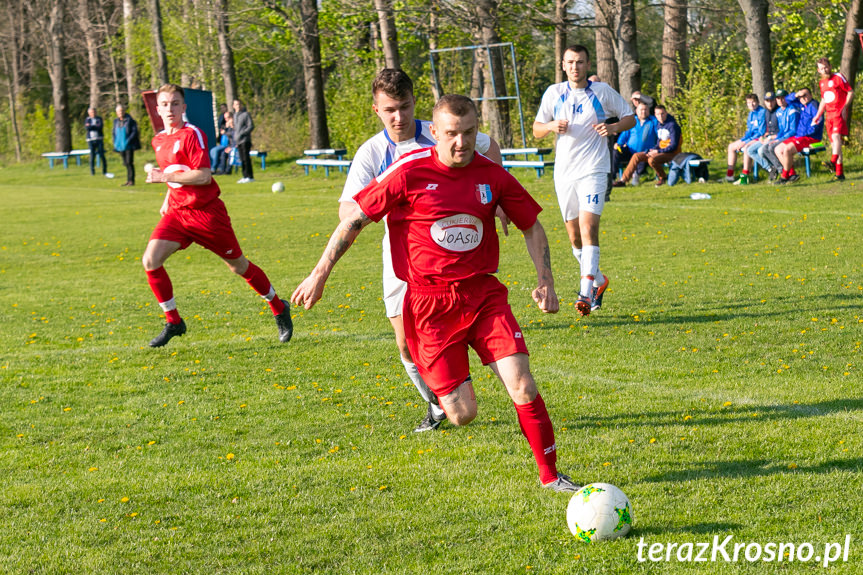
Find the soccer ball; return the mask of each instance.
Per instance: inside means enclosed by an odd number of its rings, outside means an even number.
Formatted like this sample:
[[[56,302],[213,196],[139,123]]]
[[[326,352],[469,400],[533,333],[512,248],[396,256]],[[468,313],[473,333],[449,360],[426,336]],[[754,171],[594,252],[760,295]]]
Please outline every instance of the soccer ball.
[[[284,184],[282,182],[278,181],[274,183],[273,182],[272,189],[271,187],[273,193],[279,193],[284,192],[285,188]]]
[[[613,485],[605,483],[593,483],[582,488],[572,496],[567,509],[567,523],[570,530],[575,537],[585,542],[591,542],[615,539],[627,535],[632,528],[633,516],[631,506],[627,497],[620,489]]]
[[[149,173],[155,167],[154,164],[150,163],[147,163],[144,165],[144,169],[145,173]]]

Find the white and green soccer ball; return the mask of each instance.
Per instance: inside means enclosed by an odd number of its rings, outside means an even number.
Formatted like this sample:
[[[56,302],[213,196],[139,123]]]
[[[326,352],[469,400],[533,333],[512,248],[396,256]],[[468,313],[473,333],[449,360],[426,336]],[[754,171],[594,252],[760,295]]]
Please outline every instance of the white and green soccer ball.
[[[271,188],[273,193],[279,193],[284,192],[285,188],[284,184],[280,181],[276,181],[278,182],[273,183]]]
[[[584,542],[591,542],[615,539],[626,535],[630,532],[633,521],[633,516],[630,502],[626,495],[616,486],[605,483],[593,483],[582,488],[573,495],[568,505],[567,512],[567,523],[570,530],[575,537]]]

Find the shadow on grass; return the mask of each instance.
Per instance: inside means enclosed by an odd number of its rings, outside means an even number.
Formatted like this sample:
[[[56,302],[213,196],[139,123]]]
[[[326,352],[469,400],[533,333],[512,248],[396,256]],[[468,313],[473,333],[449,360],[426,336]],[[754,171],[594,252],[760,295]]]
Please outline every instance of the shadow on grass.
[[[796,419],[825,416],[837,413],[863,410],[863,398],[844,398],[811,403],[768,405],[741,405],[717,408],[708,413],[700,413],[683,409],[679,411],[662,411],[608,414],[608,416],[580,416],[566,425],[571,428],[597,429],[597,426],[648,426],[652,427],[674,425],[700,426],[719,425],[748,421],[761,424],[765,421]]]
[[[765,459],[719,461],[702,462],[685,468],[655,474],[642,478],[637,482],[648,483],[689,481],[702,479],[763,477],[780,474],[822,474],[837,471],[851,471],[857,473],[863,470],[863,458],[853,458],[849,459],[833,459],[809,466],[795,466],[791,467],[787,464]]]
[[[627,536],[631,539],[646,536],[687,533],[700,535],[716,533],[720,534],[737,530],[743,527],[741,524],[733,523],[722,523],[714,522],[712,523],[699,523],[674,527],[670,527],[655,526],[643,528],[636,528]]]

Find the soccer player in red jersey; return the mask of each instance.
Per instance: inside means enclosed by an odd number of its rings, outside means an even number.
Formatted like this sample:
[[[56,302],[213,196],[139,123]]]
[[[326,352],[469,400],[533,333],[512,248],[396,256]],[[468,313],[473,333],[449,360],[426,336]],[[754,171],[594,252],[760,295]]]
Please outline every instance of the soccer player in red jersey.
[[[437,145],[405,155],[355,195],[314,270],[296,289],[290,301],[309,309],[319,300],[332,269],[366,225],[387,215],[395,274],[408,284],[403,306],[405,335],[411,356],[452,424],[465,425],[476,417],[477,403],[469,371],[468,346],[472,347],[501,380],[514,403],[520,426],[535,456],[542,485],[556,491],[575,491],[579,488],[565,475],[557,473],[555,438],[550,418],[529,368],[528,354],[522,333],[507,301],[507,290],[492,274],[498,269],[499,247],[494,218],[498,205],[524,234],[529,254],[538,273],[538,286],[531,294],[543,312],[556,313],[560,306],[554,287],[547,237],[537,217],[541,209],[514,177],[492,161],[474,152],[477,130],[477,112],[472,100],[463,96],[446,95],[434,107],[432,133]]]
[[[815,126],[824,114],[825,118],[825,128],[832,145],[832,153],[831,160],[824,162],[825,167],[834,171],[834,181],[844,181],[843,160],[842,151],[843,137],[849,135],[848,126],[849,121],[848,112],[853,95],[853,90],[844,76],[840,73],[833,74],[829,60],[823,57],[818,60],[817,67],[820,78],[821,102],[817,114],[811,124]]]
[[[147,183],[166,183],[168,188],[160,213],[162,217],[153,232],[142,258],[150,286],[166,317],[166,325],[162,332],[150,342],[150,347],[159,347],[168,343],[172,337],[184,335],[187,326],[177,311],[172,284],[162,264],[177,250],[184,249],[194,242],[211,251],[223,259],[231,271],[243,277],[253,289],[267,301],[275,317],[280,341],[286,343],[291,339],[293,329],[289,305],[278,297],[266,274],[243,255],[224,204],[220,198],[220,188],[212,177],[206,137],[200,129],[184,121],[183,117],[186,107],[183,89],[175,84],[166,84],[159,88],[157,95],[157,110],[166,128],[154,137],[152,142],[159,168],[153,168],[147,175]]]

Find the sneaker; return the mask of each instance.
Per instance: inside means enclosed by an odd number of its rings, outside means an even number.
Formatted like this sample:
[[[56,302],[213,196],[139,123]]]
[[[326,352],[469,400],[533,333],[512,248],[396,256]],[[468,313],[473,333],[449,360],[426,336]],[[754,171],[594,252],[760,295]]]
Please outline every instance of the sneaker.
[[[603,296],[609,284],[609,278],[604,275],[604,283],[599,286],[594,286],[593,290],[592,299],[591,311],[595,311],[601,308]]]
[[[429,404],[426,416],[424,418],[417,427],[413,430],[415,433],[419,433],[427,431],[431,431],[437,429],[446,418],[445,413],[442,419],[436,419],[433,414],[431,404]]]
[[[745,174],[741,174],[741,175],[738,180],[734,181],[732,185],[748,185],[750,182],[749,176]]]
[[[249,179],[244,177],[237,181],[238,184],[244,184],[249,182]]]
[[[580,294],[576,303],[576,308],[579,314],[584,317],[589,315],[592,307],[592,303],[589,297]]]
[[[661,179],[657,179],[654,185],[654,187],[659,188],[665,185],[666,181],[667,180]]]
[[[835,173],[836,169],[836,166],[832,161],[829,160],[822,162],[822,165],[831,172]]]
[[[843,173],[839,175],[835,175],[831,178],[830,182],[841,182],[845,181],[845,177]]]
[[[799,174],[794,173],[794,174],[789,175],[786,182],[790,183],[798,181],[800,177]]]
[[[108,179],[112,179],[115,177],[113,173],[108,172],[104,172],[106,173],[103,173],[103,176]]]
[[[619,181],[615,181],[612,185],[613,188],[622,188],[626,186],[626,184],[624,181],[618,180]]]
[[[775,182],[779,176],[779,174],[778,170],[772,169],[768,171],[768,181],[771,182]]]
[[[557,492],[578,492],[582,487],[574,483],[571,478],[564,474],[558,473],[558,476],[556,480],[542,485],[542,487]]]
[[[166,323],[165,327],[162,332],[149,343],[150,347],[160,347],[166,345],[172,337],[185,335],[187,328],[183,319],[179,324]]]
[[[640,183],[640,177],[638,173],[637,173],[632,176],[631,182],[633,186],[638,186]]]
[[[789,180],[785,178],[780,176],[776,181],[775,183],[779,185],[783,185],[787,184]]]
[[[293,329],[293,325],[291,317],[291,306],[289,302],[282,300],[285,307],[281,313],[275,316],[275,319],[278,330],[278,336],[281,343],[288,343],[292,337]]]
[[[724,181],[727,183],[731,183],[735,181],[736,179],[733,175],[729,176],[727,174],[724,178]]]

